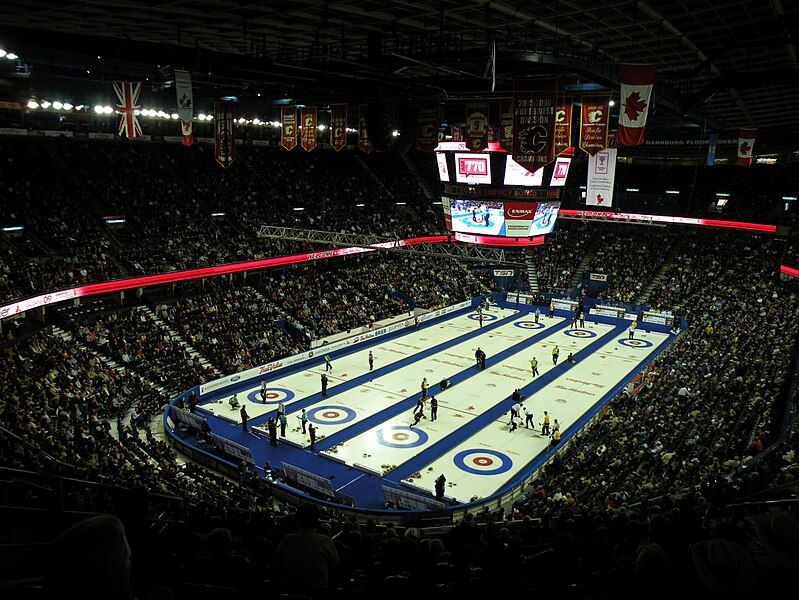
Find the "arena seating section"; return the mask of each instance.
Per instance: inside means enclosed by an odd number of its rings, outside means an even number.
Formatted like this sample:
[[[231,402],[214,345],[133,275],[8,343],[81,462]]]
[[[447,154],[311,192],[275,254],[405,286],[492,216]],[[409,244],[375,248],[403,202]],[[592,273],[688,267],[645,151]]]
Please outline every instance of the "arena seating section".
[[[787,258],[796,260],[796,241],[746,233],[564,222],[534,257],[542,290],[570,288],[580,266],[614,275],[602,298],[610,302],[640,301],[675,310],[692,324],[681,341],[659,357],[635,387],[614,397],[603,414],[549,464],[510,511],[481,512],[456,523],[433,521],[409,527],[356,520],[323,510],[318,531],[333,537],[340,559],[324,598],[372,597],[374,593],[437,594],[446,599],[496,591],[498,580],[509,593],[546,591],[567,598],[705,593],[694,571],[689,544],[709,538],[743,542],[763,502],[796,495],[799,467],[795,426],[776,450],[760,456],[781,434],[795,363],[799,301],[795,284],[778,280],[775,269]],[[162,439],[157,418],[170,396],[216,374],[233,372],[308,348],[312,340],[408,312],[409,307],[394,291],[427,309],[447,305],[491,289],[491,280],[459,263],[426,257],[376,253],[356,258],[182,284],[125,301],[102,299],[49,312],[46,322],[4,322],[3,358],[0,362],[0,474],[4,521],[0,579],[18,581],[10,590],[34,598],[46,551],[56,532],[92,513],[112,512],[122,517],[132,550],[132,585],[139,595],[163,585],[182,598],[296,598],[316,595],[271,559],[282,537],[297,526],[296,508],[274,498],[253,474],[241,470],[237,481],[178,458]],[[443,231],[443,220],[433,202],[440,189],[430,157],[418,153],[359,156],[351,152],[288,153],[267,148],[245,148],[229,172],[212,168],[211,149],[56,140],[2,140],[0,225],[25,225],[20,235],[0,235],[0,301],[84,282],[280,255],[305,249],[304,244],[256,238],[261,223],[402,237]],[[771,594],[788,579],[788,570],[775,567],[757,589]],[[735,186],[755,191],[766,179],[755,168]],[[125,216],[125,227],[107,228],[102,216]],[[677,169],[644,176],[677,177]],[[742,217],[763,217],[740,205]]]

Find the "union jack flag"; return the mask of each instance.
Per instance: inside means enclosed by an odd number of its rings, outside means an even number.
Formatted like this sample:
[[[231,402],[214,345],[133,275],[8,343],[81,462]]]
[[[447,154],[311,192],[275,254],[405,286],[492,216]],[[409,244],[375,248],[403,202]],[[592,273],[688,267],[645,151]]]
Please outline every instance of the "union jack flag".
[[[122,116],[120,120],[119,131],[119,135],[131,138],[142,135],[142,131],[138,120],[135,113],[140,107],[138,103],[141,90],[141,83],[125,82],[113,81],[114,90],[118,98],[117,110]]]

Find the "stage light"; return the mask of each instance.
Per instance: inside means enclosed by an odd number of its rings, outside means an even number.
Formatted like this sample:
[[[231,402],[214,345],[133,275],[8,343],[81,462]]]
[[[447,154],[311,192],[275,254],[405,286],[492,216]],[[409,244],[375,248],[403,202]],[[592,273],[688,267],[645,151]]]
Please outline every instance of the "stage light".
[[[81,111],[82,110],[85,108],[85,105],[80,104],[80,105],[75,106],[75,110]]]
[[[106,105],[106,106],[103,107],[102,110],[104,114],[111,114],[113,111],[112,107]]]
[[[55,101],[52,103],[52,107],[57,110],[61,110],[62,109],[64,105],[59,101]]]
[[[295,207],[294,206],[293,211],[303,211],[305,210],[304,207]]]
[[[358,207],[365,207],[365,204],[363,203],[359,203],[354,206]]]
[[[616,105],[615,100],[611,99],[608,103],[608,106],[612,107]]]
[[[260,125],[261,123],[260,119],[256,117],[257,118],[254,118],[252,122],[253,122],[254,125]]]
[[[35,109],[39,107],[39,103],[34,100],[29,100],[27,104],[27,107],[30,109]]]
[[[402,206],[406,205],[406,202],[397,202],[394,204]]]
[[[639,189],[637,188],[626,188],[626,191],[629,192],[639,192]]]

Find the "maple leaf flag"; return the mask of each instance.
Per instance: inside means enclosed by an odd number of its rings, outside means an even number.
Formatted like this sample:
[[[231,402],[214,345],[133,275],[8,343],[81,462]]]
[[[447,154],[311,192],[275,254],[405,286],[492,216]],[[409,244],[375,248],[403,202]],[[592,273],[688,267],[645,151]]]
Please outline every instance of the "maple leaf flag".
[[[753,148],[755,140],[756,130],[754,129],[739,129],[737,156],[736,164],[739,166],[750,166],[753,161]]]
[[[644,143],[644,131],[651,103],[655,66],[651,65],[631,64],[623,64],[621,68],[621,108],[619,116],[619,125],[617,138],[618,144],[630,146],[638,146]]]

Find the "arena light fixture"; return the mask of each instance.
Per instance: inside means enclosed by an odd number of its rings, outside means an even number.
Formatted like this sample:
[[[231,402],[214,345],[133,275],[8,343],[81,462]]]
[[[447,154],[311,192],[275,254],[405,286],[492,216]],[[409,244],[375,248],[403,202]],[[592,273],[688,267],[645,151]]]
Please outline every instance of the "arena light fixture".
[[[406,202],[397,202],[394,204],[402,206],[406,205]]]
[[[27,103],[27,107],[30,109],[35,109],[39,108],[39,103],[34,100],[29,100]]]
[[[212,212],[211,215],[211,217],[221,217],[225,216],[225,213],[223,212]]]
[[[201,113],[197,115],[198,120],[203,121],[206,119],[206,115],[203,113]]]
[[[608,103],[608,106],[612,107],[616,105],[615,100],[611,99],[610,99]]]
[[[180,116],[176,113],[171,113],[170,118],[173,120],[177,120],[179,117]]]
[[[730,197],[730,195],[729,193],[721,192],[717,192],[716,195],[718,197]]]
[[[7,54],[6,57],[9,60],[16,60],[18,57],[19,56],[12,52]]]
[[[296,211],[303,211],[306,209],[303,207],[295,207],[291,210]]]
[[[52,107],[57,110],[61,110],[63,107],[63,103],[59,101],[55,101],[52,103]]]
[[[326,127],[325,125],[320,123],[317,128],[319,131],[323,131],[327,128]]]
[[[71,110],[73,109],[73,105],[70,103],[67,102],[63,103],[63,109],[66,110]]]
[[[10,226],[2,227],[0,230],[4,232],[11,232],[22,231],[24,228],[24,226],[20,225],[16,226]]]
[[[354,206],[359,207],[365,207],[365,203],[358,203]]]
[[[82,110],[85,108],[85,105],[80,104],[75,106],[75,110],[81,111]]]
[[[51,106],[51,102],[47,100],[43,100],[42,102],[41,100],[40,106],[44,109],[46,109],[50,107]]]
[[[400,136],[400,132],[397,130],[393,130],[391,135],[394,137],[396,137]]]
[[[666,194],[676,195],[680,193],[679,190],[666,190]]]
[[[626,188],[626,191],[629,192],[639,192],[639,189],[637,188]]]
[[[797,200],[797,196],[782,196],[782,200],[785,201],[795,201]]]
[[[357,133],[357,130],[353,128],[349,127],[347,127],[346,130],[347,133]]]
[[[7,53],[4,49],[0,49],[0,58],[5,57]]]

